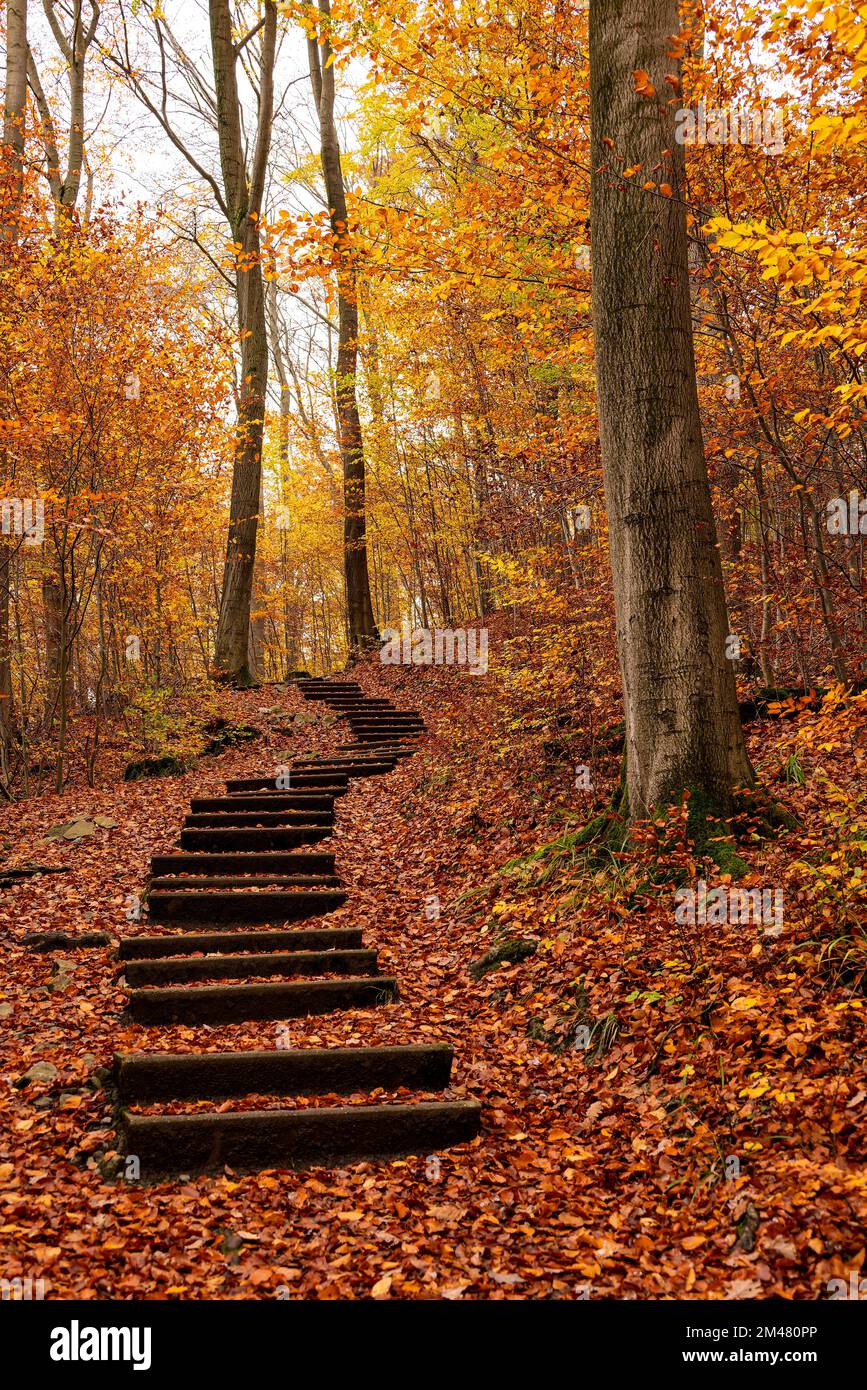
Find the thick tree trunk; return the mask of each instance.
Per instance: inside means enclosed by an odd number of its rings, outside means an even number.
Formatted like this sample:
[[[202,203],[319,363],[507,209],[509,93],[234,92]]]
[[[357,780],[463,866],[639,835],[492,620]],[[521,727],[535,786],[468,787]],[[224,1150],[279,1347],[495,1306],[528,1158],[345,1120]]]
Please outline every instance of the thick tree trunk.
[[[696,808],[725,817],[731,812],[733,789],[754,781],[740,725],[732,661],[727,654],[728,619],[700,425],[691,324],[684,204],[684,150],[676,143],[668,74],[677,73],[677,61],[665,55],[680,27],[677,0],[590,0],[590,19],[593,309],[598,403],[620,660],[624,691],[629,812],[642,817],[692,788]],[[657,94],[636,92],[633,73],[647,72]],[[646,177],[671,186],[672,196],[640,187]],[[640,163],[641,178],[622,179],[619,171]]]
[[[357,368],[359,323],[357,281],[350,235],[339,145],[334,116],[335,87],[332,50],[327,36],[330,19],[330,0],[318,0],[323,26],[318,40],[308,40],[311,80],[318,113],[321,142],[321,162],[338,262],[338,351],[336,369],[336,408],[344,484],[344,564],[349,642],[353,652],[378,642],[379,635],[374,616],[369,579],[366,538],[365,465],[361,423],[357,400]]]

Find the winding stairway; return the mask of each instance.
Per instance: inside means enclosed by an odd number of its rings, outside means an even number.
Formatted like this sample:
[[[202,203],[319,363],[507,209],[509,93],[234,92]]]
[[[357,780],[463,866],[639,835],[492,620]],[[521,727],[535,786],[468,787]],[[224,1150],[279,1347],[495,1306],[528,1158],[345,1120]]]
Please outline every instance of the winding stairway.
[[[305,924],[343,905],[346,900],[327,841],[335,821],[335,801],[347,791],[350,779],[387,773],[412,752],[426,730],[418,713],[398,711],[388,700],[367,698],[356,682],[308,678],[297,682],[305,699],[324,702],[349,722],[354,739],[338,748],[336,756],[294,760],[287,775],[229,780],[225,795],[194,800],[180,835],[180,851],[152,859],[149,917],[173,929],[162,934],[125,937],[120,946],[132,1020],[145,1026],[220,1024],[292,1018],[337,1010],[384,1006],[398,998],[396,979],[378,973],[377,950],[364,947],[360,928]],[[222,1052],[117,1054],[114,1066],[122,1149],[139,1160],[141,1177],[231,1168],[299,1167],[432,1151],[471,1139],[479,1132],[480,1108],[476,1102],[450,1100],[314,1106],[295,1109],[225,1109],[187,1113],[153,1113],[154,1105],[184,1101],[227,1101],[253,1095],[330,1097],[404,1088],[430,1093],[448,1088],[453,1052],[447,1044]]]

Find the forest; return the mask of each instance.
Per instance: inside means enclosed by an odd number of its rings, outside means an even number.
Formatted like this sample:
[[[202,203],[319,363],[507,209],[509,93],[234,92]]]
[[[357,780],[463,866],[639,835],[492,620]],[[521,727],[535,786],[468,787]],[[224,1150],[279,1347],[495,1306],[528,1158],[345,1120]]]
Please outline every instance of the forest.
[[[149,1350],[99,1335],[123,1301],[153,1304],[270,1302],[591,1301],[624,1331],[645,1305],[691,1306],[665,1336],[670,1365],[697,1358],[695,1324],[728,1329],[727,1360],[772,1359],[747,1328],[779,1324],[775,1355],[828,1367],[841,1327],[816,1305],[867,1299],[864,990],[867,968],[867,461],[864,289],[867,272],[867,5],[806,0],[5,0],[0,9],[4,97],[0,205],[0,1299],[74,1307],[96,1327],[45,1334],[42,1362],[124,1360],[153,1373]]]

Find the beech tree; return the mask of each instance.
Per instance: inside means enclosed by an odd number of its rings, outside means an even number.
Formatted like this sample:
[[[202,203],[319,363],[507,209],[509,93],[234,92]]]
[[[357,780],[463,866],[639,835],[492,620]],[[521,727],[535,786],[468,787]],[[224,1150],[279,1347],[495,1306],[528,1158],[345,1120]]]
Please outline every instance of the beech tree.
[[[717,816],[730,816],[733,790],[754,782],[740,723],[722,572],[703,446],[692,332],[684,196],[684,147],[675,140],[671,77],[680,82],[678,0],[648,0],[637,9],[629,0],[590,0],[592,301],[598,407],[620,663],[625,706],[628,803],[631,816],[643,816],[691,791],[696,809]],[[623,176],[624,164],[643,170],[640,181]]]
[[[148,79],[133,59],[125,20],[119,45],[108,60],[122,72],[130,88],[160,124],[174,146],[209,187],[217,207],[228,224],[236,251],[235,285],[240,362],[240,383],[226,554],[213,662],[216,675],[240,685],[251,682],[249,635],[261,494],[263,437],[269,361],[264,282],[261,260],[261,218],[274,117],[274,75],[277,41],[277,8],[274,0],[264,0],[259,18],[238,37],[229,0],[209,0],[213,87],[208,84],[171,29],[160,4],[146,7],[161,60],[156,77]],[[207,168],[171,117],[168,54],[190,90],[185,102],[212,127],[218,140],[220,176]],[[253,80],[257,107],[255,130],[248,146],[237,69],[253,40],[258,38],[258,62],[246,74]]]
[[[27,0],[8,0],[7,9],[3,137],[4,173],[8,180],[8,188],[4,192],[2,244],[7,246],[15,241],[18,233],[18,215],[24,190],[24,165],[27,77]],[[0,741],[5,749],[13,719],[13,696],[10,653],[10,595],[11,543],[4,535],[0,539]]]
[[[334,56],[329,36],[330,0],[318,0],[320,26],[318,35],[308,38],[309,67],[320,133],[321,162],[337,263],[338,307],[338,344],[335,391],[344,492],[344,566],[349,644],[351,652],[376,642],[379,637],[373,613],[367,557],[365,500],[365,461],[357,392],[358,337],[359,330],[358,279],[351,237],[338,136],[334,115],[335,93]]]

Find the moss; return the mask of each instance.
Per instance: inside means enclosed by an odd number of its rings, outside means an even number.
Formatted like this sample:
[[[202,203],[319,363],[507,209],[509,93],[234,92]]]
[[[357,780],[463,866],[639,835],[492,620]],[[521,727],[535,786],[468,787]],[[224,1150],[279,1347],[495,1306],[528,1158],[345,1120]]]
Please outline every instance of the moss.
[[[234,725],[222,718],[213,721],[205,726],[204,732],[209,738],[202,751],[204,755],[219,755],[227,749],[261,737],[261,731],[253,726],[241,725]]]
[[[687,831],[689,838],[697,853],[707,855],[725,873],[736,879],[749,873],[749,866],[737,851],[730,826],[730,808],[721,806],[718,802],[696,787],[690,787],[687,814]]]
[[[246,664],[238,672],[218,671],[213,673],[214,683],[238,689],[256,689],[260,688],[260,683],[250,670]]]
[[[539,943],[537,938],[506,937],[494,945],[479,958],[470,964],[469,973],[472,979],[477,980],[496,969],[502,964],[510,964],[519,962],[532,956],[536,953]]]
[[[124,771],[124,781],[128,782],[145,779],[183,775],[195,765],[194,759],[169,754],[161,757],[141,759],[128,764]]]

